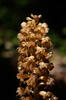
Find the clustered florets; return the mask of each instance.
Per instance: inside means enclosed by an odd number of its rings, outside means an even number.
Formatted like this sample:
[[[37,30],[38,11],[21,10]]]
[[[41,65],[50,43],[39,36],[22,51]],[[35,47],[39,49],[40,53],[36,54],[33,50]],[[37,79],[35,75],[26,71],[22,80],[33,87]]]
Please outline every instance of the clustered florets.
[[[44,100],[57,100],[57,97],[54,96],[52,92],[49,92],[50,88],[54,83],[54,79],[50,77],[49,72],[49,71],[53,69],[54,66],[53,65],[49,60],[52,56],[52,52],[50,51],[52,47],[52,44],[50,38],[47,36],[45,35],[48,33],[49,29],[47,24],[45,23],[39,23],[39,19],[41,18],[41,15],[35,15],[31,14],[31,17],[33,18],[28,17],[26,18],[27,22],[22,22],[21,25],[22,29],[21,29],[19,34],[18,32],[18,36],[17,36],[20,42],[19,44],[18,51],[20,55],[19,54],[18,61],[18,72],[17,77],[20,81],[20,85],[17,89],[18,97],[19,95],[20,100],[41,100],[41,97]]]

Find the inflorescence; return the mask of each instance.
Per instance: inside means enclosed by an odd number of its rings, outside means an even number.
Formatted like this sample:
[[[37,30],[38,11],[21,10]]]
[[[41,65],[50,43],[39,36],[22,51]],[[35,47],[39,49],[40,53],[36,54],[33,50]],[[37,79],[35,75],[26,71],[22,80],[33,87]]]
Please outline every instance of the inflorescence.
[[[17,79],[21,80],[20,81],[19,88],[18,86],[16,93],[17,91],[17,95],[18,95],[20,100],[57,100],[57,97],[51,92],[50,91],[50,90],[52,86],[53,84],[54,86],[54,79],[51,77],[50,76],[49,72],[54,68],[53,63],[51,63],[49,59],[52,57],[52,50],[51,52],[52,45],[51,40],[47,35],[47,34],[49,30],[48,25],[45,23],[40,23],[39,20],[42,16],[40,15],[35,15],[31,14],[31,17],[26,17],[27,22],[22,22],[21,25],[21,29],[19,34],[18,32],[18,36],[17,36],[20,42],[19,43],[19,47],[17,48],[18,50],[19,55],[18,60],[18,70]]]

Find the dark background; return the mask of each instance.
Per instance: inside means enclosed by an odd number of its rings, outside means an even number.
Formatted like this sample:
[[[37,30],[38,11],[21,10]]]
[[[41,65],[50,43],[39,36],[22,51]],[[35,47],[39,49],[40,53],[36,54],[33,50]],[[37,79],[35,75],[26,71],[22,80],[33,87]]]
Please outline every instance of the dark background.
[[[1,65],[0,70],[2,78],[2,82],[1,80],[3,86],[2,87],[2,92],[1,92],[3,96],[2,95],[2,99],[11,100],[16,100],[15,95],[17,94],[15,93],[17,86],[18,88],[18,82],[16,78],[17,68],[17,59],[18,55],[17,54],[16,49],[18,46],[18,44],[17,35],[20,29],[20,25],[22,21],[25,21],[25,17],[28,16],[30,16],[31,13],[36,14],[42,14],[43,17],[42,17],[41,21],[47,22],[50,29],[49,34],[48,34],[51,38],[54,45],[54,49],[58,51],[64,58],[66,55],[66,5],[65,1],[61,0],[0,0],[0,67]],[[56,85],[54,89],[55,93],[59,98],[59,100],[66,100],[65,91],[66,93],[66,84],[62,82],[62,84],[60,82],[57,84],[56,82]],[[59,88],[58,86],[59,83],[60,85],[59,84]]]

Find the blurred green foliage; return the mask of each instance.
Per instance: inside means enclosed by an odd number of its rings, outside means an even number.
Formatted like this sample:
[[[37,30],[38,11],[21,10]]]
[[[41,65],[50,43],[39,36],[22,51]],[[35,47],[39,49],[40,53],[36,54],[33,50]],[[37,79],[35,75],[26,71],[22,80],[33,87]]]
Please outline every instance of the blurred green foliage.
[[[7,1],[5,0],[1,0],[0,3],[0,56],[4,55],[3,52],[5,52],[9,51],[7,52],[12,51],[13,52],[15,48],[16,50],[16,46],[18,46],[17,32],[18,33],[20,29],[20,24],[23,20],[24,19],[24,15],[23,10],[21,12],[21,8],[26,6],[31,2],[28,0],[14,0],[16,1],[12,0]]]
[[[63,35],[66,35],[66,27],[62,28],[62,31]]]
[[[20,6],[24,6],[28,4],[29,4],[29,0],[16,0],[16,4]]]
[[[5,0],[1,0],[0,3],[0,48],[1,46],[0,53],[1,51],[0,55],[1,57],[2,52],[5,51],[11,50],[12,52],[16,47],[17,46],[18,46],[17,32],[18,33],[20,29],[20,24],[23,20],[24,21],[26,15],[25,14],[24,10],[21,8],[27,8],[25,7],[29,5],[31,1],[29,0],[11,0],[7,1]],[[59,50],[59,51],[65,55],[66,55],[66,39],[59,36],[59,34],[54,31],[50,31],[49,33],[50,33],[49,35],[51,38],[55,48]],[[64,27],[61,29],[61,33],[65,36],[66,36],[66,27]],[[10,47],[7,47],[8,46]]]
[[[65,56],[66,56],[66,38],[63,38],[60,36],[59,35],[57,32],[51,31],[49,33],[50,38],[51,37],[53,45],[55,46],[53,47],[59,51],[59,53],[60,53]],[[64,28],[62,29],[63,31],[63,35],[65,35],[66,33]]]

